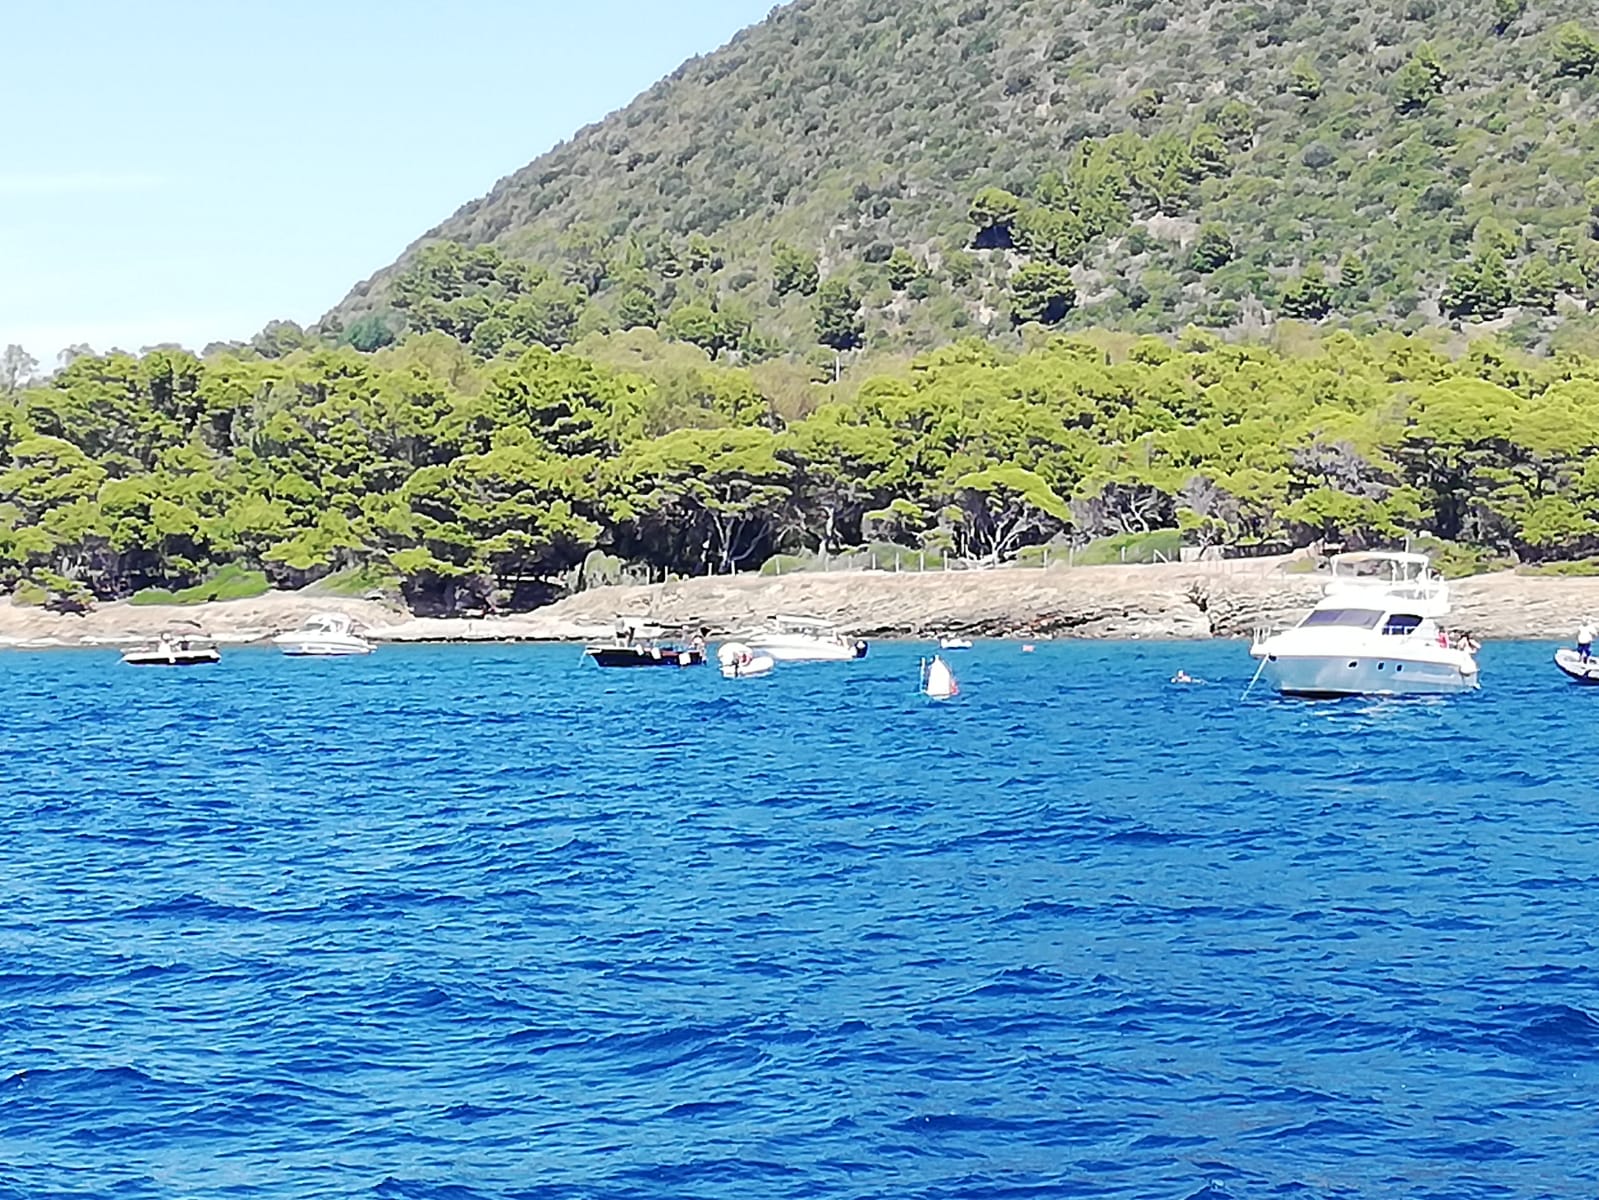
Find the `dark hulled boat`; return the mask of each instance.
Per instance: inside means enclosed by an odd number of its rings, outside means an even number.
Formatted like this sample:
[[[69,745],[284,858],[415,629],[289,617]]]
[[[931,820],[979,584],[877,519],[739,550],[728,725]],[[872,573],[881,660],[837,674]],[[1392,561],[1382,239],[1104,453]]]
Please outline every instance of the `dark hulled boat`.
[[[674,641],[661,640],[663,631],[638,618],[619,617],[617,621],[613,640],[605,643],[594,643],[585,647],[585,654],[601,667],[614,668],[658,667],[689,667],[703,664],[705,660],[703,644],[686,646]]]

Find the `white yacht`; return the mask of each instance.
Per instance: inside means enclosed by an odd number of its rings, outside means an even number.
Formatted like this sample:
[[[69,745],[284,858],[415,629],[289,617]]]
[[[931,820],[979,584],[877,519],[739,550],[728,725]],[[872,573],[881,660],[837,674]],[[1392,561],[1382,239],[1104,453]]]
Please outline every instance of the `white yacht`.
[[[310,616],[300,629],[277,636],[273,641],[283,654],[293,656],[345,656],[370,654],[374,648],[372,643],[354,632],[354,621],[346,614],[329,612]]]
[[[852,640],[841,634],[833,624],[815,618],[781,614],[773,617],[771,627],[742,635],[740,640],[753,650],[768,655],[777,662],[826,661],[846,661],[864,657],[869,645],[863,640]]]
[[[1423,554],[1389,552],[1335,555],[1322,599],[1296,627],[1256,639],[1250,652],[1260,663],[1257,674],[1284,695],[1311,696],[1443,694],[1470,690],[1479,687],[1478,665],[1470,651],[1452,645],[1441,623],[1449,612],[1448,586]]]

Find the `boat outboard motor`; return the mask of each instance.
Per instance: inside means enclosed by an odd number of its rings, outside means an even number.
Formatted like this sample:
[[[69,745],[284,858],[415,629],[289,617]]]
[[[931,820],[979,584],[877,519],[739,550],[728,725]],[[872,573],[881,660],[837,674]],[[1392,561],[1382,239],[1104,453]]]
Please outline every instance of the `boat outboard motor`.
[[[862,639],[857,639],[854,644],[854,652],[857,659],[863,658],[867,655],[868,649],[868,643]]]

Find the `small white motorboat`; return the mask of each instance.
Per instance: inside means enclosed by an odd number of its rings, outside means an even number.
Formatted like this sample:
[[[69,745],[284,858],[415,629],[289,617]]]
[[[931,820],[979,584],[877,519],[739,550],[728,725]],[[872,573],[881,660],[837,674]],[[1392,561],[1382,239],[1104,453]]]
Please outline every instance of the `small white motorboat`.
[[[923,692],[930,697],[937,699],[949,699],[959,694],[959,686],[952,671],[940,656],[935,655],[930,663],[923,662]]]
[[[859,639],[851,640],[829,622],[809,617],[781,614],[773,617],[771,628],[744,633],[743,641],[758,653],[764,653],[781,662],[826,661],[849,661],[865,657],[869,643]]]
[[[944,651],[971,650],[973,646],[972,640],[963,637],[951,635],[949,636],[941,636],[939,640],[940,649]]]
[[[1569,647],[1563,647],[1555,651],[1554,660],[1557,667],[1574,682],[1585,685],[1599,685],[1599,657],[1591,656],[1585,660],[1576,650]]]
[[[717,657],[723,677],[732,679],[764,676],[773,670],[776,662],[771,655],[756,652],[743,643],[731,642],[722,644],[718,650]]]
[[[121,663],[128,665],[159,666],[188,666],[212,664],[220,661],[220,653],[216,645],[208,640],[191,635],[179,634],[161,634],[154,644],[129,648],[121,655]]]
[[[374,649],[373,644],[354,632],[354,622],[347,614],[330,612],[312,615],[300,629],[277,636],[272,641],[283,654],[290,656],[347,656],[371,654]]]

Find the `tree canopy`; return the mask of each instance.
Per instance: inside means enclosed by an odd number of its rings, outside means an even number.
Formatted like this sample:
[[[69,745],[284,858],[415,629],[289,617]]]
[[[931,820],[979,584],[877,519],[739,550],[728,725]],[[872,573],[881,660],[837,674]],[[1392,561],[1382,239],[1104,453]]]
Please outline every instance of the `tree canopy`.
[[[1019,355],[968,339],[850,383],[795,382],[788,374],[726,365],[634,332],[591,340],[594,358],[534,344],[482,362],[469,344],[435,330],[368,353],[306,346],[274,358],[246,348],[200,359],[179,351],[78,356],[55,373],[0,398],[0,581],[104,598],[195,585],[224,567],[261,571],[277,586],[297,586],[354,567],[398,580],[415,602],[440,609],[537,603],[565,585],[593,550],[680,574],[752,569],[774,553],[844,549],[872,537],[996,560],[1044,542],[1167,529],[1241,554],[1324,541],[1370,546],[1417,534],[1537,562],[1599,553],[1599,361],[1575,355],[1537,357],[1489,340],[1454,358],[1424,337],[1338,333],[1282,350],[1228,343],[1197,329],[1172,342],[1053,334]]]

